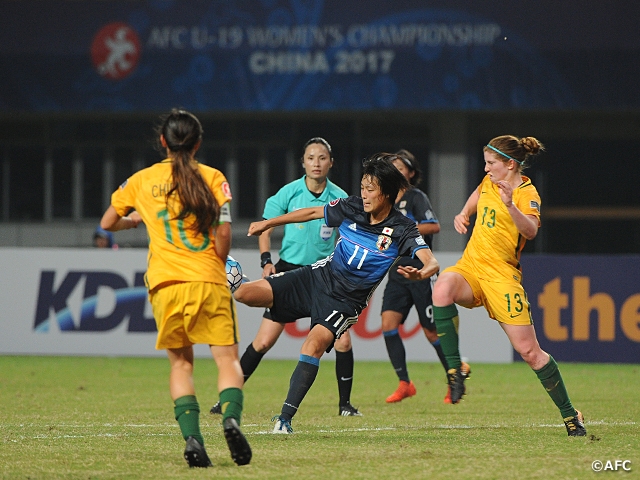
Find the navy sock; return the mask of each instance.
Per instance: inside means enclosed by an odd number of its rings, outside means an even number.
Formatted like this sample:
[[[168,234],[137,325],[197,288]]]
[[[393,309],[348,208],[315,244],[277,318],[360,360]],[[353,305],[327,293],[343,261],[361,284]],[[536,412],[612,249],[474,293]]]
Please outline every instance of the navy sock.
[[[255,350],[251,342],[246,349],[240,360],[240,364],[242,369],[244,378],[244,382],[246,382],[258,366],[262,359],[264,355],[263,353],[260,353]]]
[[[336,356],[336,376],[338,384],[339,396],[339,406],[345,406],[349,404],[353,381],[354,363],[354,359],[353,350],[351,349],[346,352],[340,352],[336,350],[335,354]]]
[[[306,355],[301,354],[300,359],[290,379],[290,385],[287,397],[283,405],[281,412],[281,416],[286,420],[290,421],[297,411],[300,404],[315,380],[319,369],[319,359]]]
[[[449,371],[448,370],[448,367],[447,362],[440,343],[439,339],[432,343],[432,345],[436,352],[444,368],[445,372]]]
[[[409,377],[406,362],[406,351],[402,340],[397,329],[388,331],[383,331],[383,335],[389,358],[399,379],[399,380],[409,382]]]

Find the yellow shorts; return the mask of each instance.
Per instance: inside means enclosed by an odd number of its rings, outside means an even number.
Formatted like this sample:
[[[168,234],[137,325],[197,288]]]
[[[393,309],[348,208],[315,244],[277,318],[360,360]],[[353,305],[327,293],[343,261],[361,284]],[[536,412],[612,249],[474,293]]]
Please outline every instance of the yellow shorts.
[[[180,348],[190,346],[194,344],[204,344],[222,346],[232,345],[239,342],[239,331],[235,304],[229,288],[225,285],[216,284],[207,282],[182,282],[169,284],[155,289],[149,293],[149,297],[158,331],[156,349]]]
[[[461,305],[468,308],[484,306],[490,318],[506,324],[515,325],[532,325],[533,321],[531,316],[530,307],[526,293],[522,285],[518,282],[494,282],[478,278],[467,263],[461,260],[453,266],[446,268],[443,272],[454,272],[463,276],[472,289],[474,299],[472,305]]]

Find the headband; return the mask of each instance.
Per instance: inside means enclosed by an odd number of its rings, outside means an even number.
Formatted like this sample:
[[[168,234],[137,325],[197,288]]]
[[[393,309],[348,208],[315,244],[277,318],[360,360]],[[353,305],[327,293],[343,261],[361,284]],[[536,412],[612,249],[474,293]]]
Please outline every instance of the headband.
[[[520,165],[522,165],[522,162],[508,155],[496,148],[488,144],[485,146],[487,147],[501,155],[509,159],[514,161]]]

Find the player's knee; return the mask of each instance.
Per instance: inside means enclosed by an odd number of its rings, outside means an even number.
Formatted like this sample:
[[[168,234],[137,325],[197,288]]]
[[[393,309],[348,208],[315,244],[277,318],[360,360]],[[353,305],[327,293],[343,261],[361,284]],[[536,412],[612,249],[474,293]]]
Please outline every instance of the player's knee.
[[[278,337],[273,338],[271,337],[257,337],[253,342],[253,346],[254,350],[258,353],[264,354],[268,352],[273,346],[276,342]]]
[[[334,345],[334,349],[339,352],[347,352],[352,349],[352,344],[350,336],[346,331],[340,338],[336,340]]]

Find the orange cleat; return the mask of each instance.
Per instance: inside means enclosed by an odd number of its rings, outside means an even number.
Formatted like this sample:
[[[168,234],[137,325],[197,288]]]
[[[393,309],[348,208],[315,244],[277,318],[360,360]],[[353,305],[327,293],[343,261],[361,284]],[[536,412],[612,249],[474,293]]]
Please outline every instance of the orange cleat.
[[[394,393],[387,397],[386,402],[389,403],[394,403],[399,402],[404,399],[412,396],[416,395],[416,389],[414,384],[412,381],[408,382],[401,380],[397,389]]]
[[[447,392],[444,398],[444,404],[451,404],[451,389],[452,388],[448,387]]]

